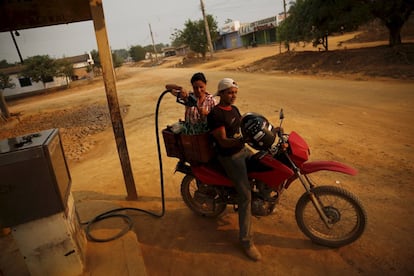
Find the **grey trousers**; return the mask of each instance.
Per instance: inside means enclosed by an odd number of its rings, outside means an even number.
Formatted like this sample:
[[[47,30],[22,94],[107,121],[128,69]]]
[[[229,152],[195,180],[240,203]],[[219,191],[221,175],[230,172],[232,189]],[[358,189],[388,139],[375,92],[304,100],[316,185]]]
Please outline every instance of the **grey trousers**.
[[[238,205],[239,227],[239,238],[242,246],[247,247],[251,246],[253,243],[251,232],[251,190],[250,185],[247,174],[246,161],[247,158],[253,154],[246,146],[241,151],[233,155],[229,156],[223,156],[219,155],[218,159],[225,171],[227,175],[232,181],[234,184],[238,194]]]

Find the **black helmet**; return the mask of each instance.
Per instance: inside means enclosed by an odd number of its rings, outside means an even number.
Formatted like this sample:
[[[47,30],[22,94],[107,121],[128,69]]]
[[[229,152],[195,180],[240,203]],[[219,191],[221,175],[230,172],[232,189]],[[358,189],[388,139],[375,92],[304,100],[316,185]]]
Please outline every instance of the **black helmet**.
[[[276,136],[276,130],[268,121],[265,117],[259,114],[255,113],[247,113],[242,116],[241,124],[240,126],[243,137],[247,143],[255,149],[260,150],[267,150],[271,147],[275,140]]]

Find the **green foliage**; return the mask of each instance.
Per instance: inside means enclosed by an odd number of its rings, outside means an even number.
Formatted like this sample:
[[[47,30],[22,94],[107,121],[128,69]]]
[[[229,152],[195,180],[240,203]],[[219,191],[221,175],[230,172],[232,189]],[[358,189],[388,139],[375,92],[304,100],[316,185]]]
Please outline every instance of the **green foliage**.
[[[389,45],[392,46],[397,45],[402,43],[401,36],[401,30],[403,26],[407,21],[412,13],[414,9],[414,0],[360,0],[367,5],[373,16],[378,17],[389,30]]]
[[[163,48],[168,46],[169,45],[165,45],[162,43],[155,45],[155,50],[156,48],[157,53],[161,53]],[[152,45],[147,45],[143,47],[147,53],[148,52],[154,53],[154,46]]]
[[[9,67],[14,66],[14,64],[10,64],[6,61],[8,60],[2,59],[4,60],[0,60],[0,68],[5,68]]]
[[[10,117],[10,113],[6,102],[4,98],[3,91],[4,89],[9,88],[14,88],[15,86],[15,84],[11,82],[10,76],[1,72],[0,73],[0,113],[1,117],[8,118]]]
[[[185,24],[185,28],[182,30],[175,30],[171,37],[173,41],[172,45],[176,47],[184,44],[188,45],[191,50],[202,55],[204,58],[208,50],[208,43],[205,28],[204,20],[192,21],[188,19]],[[216,38],[218,29],[216,21],[211,14],[206,16],[209,28],[211,39],[213,42]]]
[[[116,54],[118,58],[121,58],[123,60],[127,59],[129,56],[129,52],[125,49],[119,49],[117,50],[113,50],[113,54]]]
[[[94,67],[99,68],[101,68],[101,64],[99,55],[98,51],[94,49],[90,52],[91,54],[91,56],[94,62]]]
[[[179,47],[186,44],[186,43],[185,39],[183,35],[183,31],[181,30],[176,29],[175,28],[174,33],[171,34],[170,38],[172,41],[172,46],[175,47]]]
[[[185,134],[190,135],[202,134],[208,132],[209,130],[207,123],[208,122],[199,122],[195,124],[191,124],[191,123],[186,121],[182,121],[180,122],[181,128],[181,133]]]
[[[145,59],[145,56],[147,52],[154,53],[154,46],[152,45],[140,46],[142,45],[136,45],[130,47],[129,51],[127,51],[128,55],[132,58],[133,61],[137,62]],[[158,52],[156,53],[161,53],[163,48],[169,46],[162,43],[158,43],[160,44],[155,44],[155,50]]]
[[[279,40],[285,42],[313,41],[315,46],[322,41],[327,41],[327,36],[333,33],[343,31],[353,31],[359,26],[371,20],[375,17],[379,18],[389,30],[390,34],[389,45],[401,44],[401,28],[410,16],[414,9],[414,0],[313,0],[298,0],[293,2],[289,10],[289,17],[278,26]]]
[[[146,51],[142,46],[136,45],[138,46],[132,46],[129,50],[129,54],[132,59],[136,62],[145,59],[145,55]]]
[[[89,73],[93,71],[93,67],[90,63],[86,68],[86,72]]]
[[[115,68],[121,67],[124,61],[124,58],[120,56],[115,52],[112,52],[112,57],[114,69]]]
[[[24,61],[25,67],[25,71],[24,69],[23,75],[30,78],[36,82],[42,81],[44,85],[49,79],[55,76],[59,75],[59,70],[58,63],[53,59],[52,59],[47,55],[40,55],[36,56],[30,57]]]
[[[120,50],[114,50],[112,53],[112,60],[114,68],[121,67],[126,57],[128,57],[128,53],[126,50],[122,49]],[[96,50],[92,50],[91,52],[91,56],[94,61],[94,68],[95,68],[99,71],[100,71],[102,67],[99,55],[99,52]]]
[[[67,86],[69,83],[69,79],[71,79],[74,73],[74,71],[73,64],[68,61],[69,60],[62,59],[57,61],[56,61],[58,69],[57,72],[59,76],[64,76],[66,79]]]
[[[97,76],[101,74],[102,73],[101,70],[102,68],[98,51],[94,49],[90,53],[92,58],[94,62],[94,63],[91,68],[91,71],[93,71],[95,76]]]
[[[336,32],[349,31],[353,31],[359,26],[372,18],[366,5],[357,0],[298,0],[293,3],[289,9],[289,14],[288,18],[284,20],[278,28],[280,41],[285,41],[296,42],[303,41],[308,42],[313,41],[315,46],[322,41],[326,41],[328,35]]]
[[[293,3],[289,10],[289,16],[279,25],[278,30],[278,36],[280,41],[290,42],[309,41],[311,40],[312,21],[305,17],[309,12],[307,7],[306,0],[298,0],[294,3]]]
[[[0,90],[3,90],[7,88],[14,88],[15,86],[15,84],[11,82],[10,76],[4,73],[0,72]]]

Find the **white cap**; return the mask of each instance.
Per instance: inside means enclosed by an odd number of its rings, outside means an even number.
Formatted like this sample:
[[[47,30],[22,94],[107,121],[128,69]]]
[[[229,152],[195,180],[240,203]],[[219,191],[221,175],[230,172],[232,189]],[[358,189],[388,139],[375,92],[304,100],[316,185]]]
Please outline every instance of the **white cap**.
[[[238,88],[238,86],[236,82],[233,79],[229,78],[225,78],[221,80],[218,85],[218,88],[217,95],[219,92],[232,87]]]

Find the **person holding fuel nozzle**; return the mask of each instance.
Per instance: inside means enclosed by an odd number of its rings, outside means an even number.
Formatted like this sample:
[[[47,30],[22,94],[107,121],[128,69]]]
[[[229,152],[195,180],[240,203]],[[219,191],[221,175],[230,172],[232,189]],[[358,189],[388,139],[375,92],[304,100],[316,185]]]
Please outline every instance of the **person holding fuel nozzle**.
[[[180,86],[173,84],[166,85],[166,87],[173,95],[177,96],[177,101],[181,101],[186,105],[185,120],[195,123],[202,121],[206,121],[211,135],[215,141],[218,161],[224,169],[227,175],[234,184],[238,194],[239,237],[241,245],[246,255],[253,260],[257,261],[261,259],[261,255],[254,244],[251,232],[251,189],[249,180],[247,174],[246,161],[253,153],[250,149],[246,147],[240,132],[241,115],[238,108],[234,104],[238,90],[238,85],[233,79],[227,78],[222,79],[219,83],[216,95],[220,97],[220,101],[216,106],[215,97],[206,91],[206,85],[207,81],[202,73],[195,73],[191,79],[195,97],[191,98],[191,94]],[[200,107],[206,107],[202,110]],[[191,103],[192,100],[196,104]],[[210,101],[210,105],[206,104]]]
[[[204,74],[200,72],[193,74],[191,80],[191,84],[193,89],[193,93],[188,91],[183,87],[175,84],[167,84],[165,89],[170,90],[171,94],[177,97],[177,101],[185,105],[185,121],[193,125],[202,122],[207,122],[207,115],[211,110],[217,103],[213,95],[207,92],[207,82],[206,78]]]

